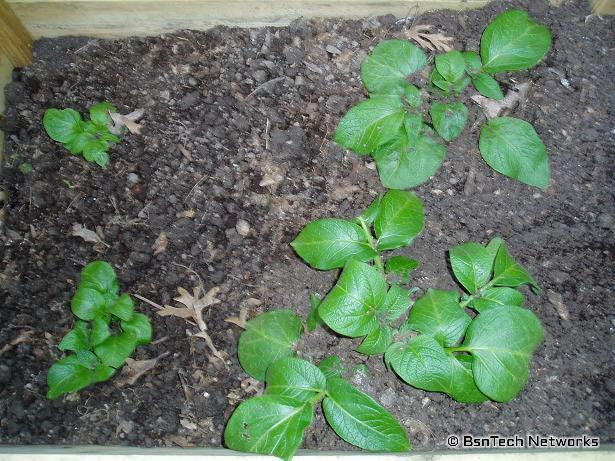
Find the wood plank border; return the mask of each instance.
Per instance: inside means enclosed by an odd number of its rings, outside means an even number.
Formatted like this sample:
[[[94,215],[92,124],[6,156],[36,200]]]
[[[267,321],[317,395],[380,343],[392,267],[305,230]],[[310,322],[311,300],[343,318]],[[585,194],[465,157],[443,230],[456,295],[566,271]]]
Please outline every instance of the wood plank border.
[[[0,0],[0,48],[9,59],[15,67],[23,67],[32,63],[32,38],[20,20],[15,14],[5,0]]]
[[[68,35],[84,35],[96,37],[115,38],[136,35],[155,35],[183,29],[205,30],[216,25],[259,27],[271,25],[285,25],[299,17],[332,17],[355,18],[386,14],[391,14],[401,17],[412,15],[428,10],[443,9],[470,9],[485,5],[490,0],[7,0],[14,11],[35,38]]]
[[[592,4],[594,13],[600,15],[615,15],[615,0],[592,0]]]

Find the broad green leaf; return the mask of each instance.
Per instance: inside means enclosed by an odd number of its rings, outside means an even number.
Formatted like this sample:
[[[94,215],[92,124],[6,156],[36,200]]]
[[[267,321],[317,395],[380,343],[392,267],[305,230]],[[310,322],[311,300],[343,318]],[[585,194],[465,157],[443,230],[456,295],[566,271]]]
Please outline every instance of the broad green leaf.
[[[301,337],[302,329],[301,319],[290,310],[276,310],[262,314],[247,322],[245,331],[240,335],[238,346],[238,356],[240,364],[249,375],[261,381],[265,379],[267,368],[273,363],[283,358],[292,356],[294,347]]]
[[[535,349],[543,340],[542,328],[538,319],[531,311],[517,306],[501,306],[486,310],[478,315],[471,323],[466,333],[466,337],[463,345],[473,356],[473,370],[475,382],[480,390],[491,399],[502,402],[509,401],[519,393],[527,381],[529,362],[532,354]]]
[[[410,450],[411,446],[404,428],[394,418],[390,413],[370,397],[352,386],[344,380],[337,378],[330,378],[327,383],[328,396],[323,400],[323,409],[326,419],[337,434],[347,442],[364,449],[371,451],[402,452]]]
[[[83,148],[83,157],[88,161],[97,163],[99,166],[104,167],[108,164],[109,158],[107,151],[108,151],[109,146],[107,142],[102,140],[94,140],[85,144]]]
[[[280,395],[298,400],[302,402],[309,402],[318,394],[325,391],[327,379],[320,369],[311,363],[301,359],[290,357],[278,361],[271,364],[266,373],[266,381],[267,385],[265,393],[270,394]]]
[[[423,118],[421,113],[406,113],[404,119],[404,129],[407,140],[407,145],[406,149],[408,149],[416,144],[421,136],[422,132],[423,124]]]
[[[466,75],[454,82],[447,81],[434,67],[430,75],[430,81],[433,86],[429,90],[434,92],[439,95],[447,97],[451,95],[458,95],[470,84],[470,77]]]
[[[468,109],[462,102],[448,103],[434,102],[429,111],[435,129],[440,136],[447,141],[451,141],[460,135],[467,122],[468,114]]]
[[[89,340],[90,333],[88,324],[86,322],[78,320],[73,327],[64,337],[58,346],[59,349],[63,351],[72,350],[70,351],[88,350],[90,347],[90,338]]]
[[[107,127],[108,123],[111,122],[111,118],[108,112],[117,112],[117,109],[113,105],[106,101],[104,101],[99,103],[95,104],[90,107],[90,117],[91,121],[97,124]]]
[[[402,137],[395,142],[376,151],[374,155],[380,179],[384,187],[392,189],[408,189],[422,184],[437,172],[445,156],[445,147],[427,136],[420,136],[413,145]]]
[[[510,117],[499,117],[491,120],[484,125],[481,131],[479,142],[480,152],[485,161],[496,171],[526,184],[542,188],[548,187],[549,183],[550,171],[546,148],[538,136],[532,125],[525,121]]]
[[[487,249],[483,246],[479,244],[470,242],[458,245],[451,249],[449,253],[451,267],[456,278],[469,293],[474,294],[488,282],[490,278],[493,266],[493,259]]]
[[[486,246],[486,248],[489,254],[492,268],[493,268],[494,262],[500,247],[504,242],[500,237],[494,237]]]
[[[224,440],[227,447],[238,451],[274,455],[286,461],[290,460],[302,442],[304,430],[310,425],[313,415],[312,406],[290,398],[278,395],[263,395],[246,400],[239,405],[230,418],[224,433]]]
[[[419,235],[423,228],[424,216],[423,206],[419,198],[414,194],[410,192],[398,190],[389,190],[382,198],[380,206],[380,212],[374,223],[374,230],[379,243],[377,243],[379,251],[392,249],[410,245],[414,238]]]
[[[446,80],[450,82],[456,82],[464,76],[465,70],[465,61],[461,52],[456,50],[452,50],[447,53],[436,55],[435,60],[435,66],[439,74]]]
[[[524,70],[534,66],[544,57],[551,47],[551,34],[548,28],[532,20],[524,10],[510,10],[499,15],[486,27],[481,39],[480,49],[484,71],[490,73]]]
[[[383,195],[379,195],[381,196],[376,197],[368,207],[363,212],[359,217],[363,219],[363,221],[368,225],[372,225],[380,211],[380,203]]]
[[[118,295],[119,289],[119,285],[115,271],[107,261],[93,261],[85,266],[81,273],[81,277],[79,287],[93,288],[103,294],[107,292]]]
[[[319,326],[324,324],[318,313],[318,306],[320,305],[321,299],[315,294],[311,292],[310,299],[311,307],[306,320],[306,324],[308,332],[312,332]]]
[[[404,109],[401,102],[398,98],[372,97],[351,108],[344,116],[340,122],[334,134],[334,141],[346,148],[351,149],[359,155],[371,154],[379,147],[399,137],[404,117]]]
[[[345,371],[339,356],[335,355],[327,357],[318,363],[318,367],[327,379],[334,378],[341,378]]]
[[[402,316],[410,307],[410,291],[407,290],[396,285],[392,285],[387,293],[384,303],[379,313],[384,313],[384,319],[389,322],[391,322]]]
[[[107,380],[113,376],[117,370],[115,368],[102,364],[100,364],[94,371],[94,382],[102,382]]]
[[[69,355],[53,364],[50,368],[47,375],[47,384],[48,386],[47,399],[54,399],[65,393],[75,392],[84,388],[91,384],[95,381],[95,372],[81,365],[76,355]]]
[[[100,363],[100,362],[94,353],[88,350],[79,350],[81,351],[76,351],[75,356],[80,364],[85,367],[89,369],[94,370]]]
[[[526,284],[530,285],[533,291],[537,292],[540,291],[539,287],[527,271],[512,258],[509,253],[504,242],[501,242],[495,259],[494,268],[493,285],[496,286],[517,287]]]
[[[55,141],[63,143],[69,143],[78,135],[82,132],[81,125],[82,121],[81,116],[78,112],[72,109],[64,109],[60,110],[56,109],[47,109],[44,114],[43,119],[43,124],[48,135]]]
[[[472,377],[472,371],[449,352],[444,349],[433,337],[421,335],[405,343],[401,342],[393,344],[386,352],[385,360],[404,381],[414,387],[433,392],[442,392],[461,402],[468,403],[478,403],[487,399],[477,388]]]
[[[426,63],[426,57],[422,50],[407,41],[394,39],[382,41],[375,47],[373,51],[361,64],[361,78],[368,91],[373,94],[380,94],[389,92],[393,88],[405,84],[405,78],[413,73],[422,69]]]
[[[109,312],[122,320],[127,321],[131,319],[133,315],[134,311],[134,303],[132,299],[128,293],[124,293],[110,306],[108,310]]]
[[[119,143],[120,141],[120,137],[111,133],[101,133],[98,138],[109,143]]]
[[[112,367],[117,368],[123,365],[125,361],[133,352],[137,345],[135,337],[132,333],[127,332],[123,332],[115,336],[111,336],[94,348],[94,352],[99,358],[103,364]]]
[[[407,102],[411,107],[416,108],[420,107],[422,103],[422,99],[421,94],[419,89],[413,85],[408,84],[404,86],[404,96]]]
[[[466,51],[461,53],[463,57],[465,64],[465,69],[467,73],[471,76],[473,76],[477,74],[481,71],[482,67],[482,63],[480,57],[477,52],[471,51]]]
[[[106,302],[102,294],[96,290],[91,288],[87,288],[80,285],[73,297],[71,303],[71,309],[75,316],[83,320],[91,320],[96,317],[104,314]]]
[[[433,289],[428,289],[426,294],[415,302],[410,312],[407,323],[411,329],[433,337],[445,346],[453,346],[462,338],[466,329],[472,320],[459,305],[459,294],[455,291],[449,291]]]
[[[150,320],[146,315],[139,313],[134,313],[132,317],[128,320],[121,320],[121,327],[123,331],[130,333],[135,337],[135,340],[138,345],[145,345],[150,343],[152,338],[152,328]]]
[[[438,71],[435,67],[434,67],[429,76],[429,80],[435,87],[441,89],[446,95],[452,88],[452,83],[445,79]]]
[[[408,283],[410,280],[410,272],[418,268],[420,264],[419,261],[407,257],[402,255],[390,257],[386,262],[385,267],[385,272],[388,274],[393,273],[397,274],[404,283]]]
[[[319,306],[319,314],[321,318],[331,329],[343,335],[354,337],[366,335],[378,328],[378,323],[376,312],[384,303],[387,292],[387,285],[382,274],[375,268],[365,263],[352,260],[346,264],[337,283],[331,291],[324,299]]]
[[[88,133],[84,132],[79,132],[81,133],[76,134],[73,139],[69,142],[64,145],[72,154],[77,154],[82,153],[84,148],[86,144],[92,141],[92,135]]]
[[[315,269],[326,270],[342,267],[351,259],[362,261],[372,260],[377,254],[375,250],[370,247],[364,232],[359,225],[342,219],[329,219],[319,219],[308,224],[290,244],[300,257]]]
[[[95,317],[92,321],[91,328],[92,326],[91,336],[90,340],[93,347],[97,346],[103,342],[111,336],[111,331],[106,320],[100,317]]]
[[[506,287],[492,287],[482,292],[480,298],[473,300],[470,304],[470,306],[480,313],[488,309],[504,305],[522,306],[525,300],[522,293],[512,288]]]
[[[387,325],[381,325],[381,326],[366,336],[365,337],[362,342],[356,349],[357,352],[367,355],[375,355],[384,353],[391,344],[393,333],[392,329]]]
[[[504,99],[504,95],[498,82],[492,77],[486,73],[482,72],[472,78],[472,83],[475,89],[481,94],[486,97],[491,98],[496,100],[500,100]]]

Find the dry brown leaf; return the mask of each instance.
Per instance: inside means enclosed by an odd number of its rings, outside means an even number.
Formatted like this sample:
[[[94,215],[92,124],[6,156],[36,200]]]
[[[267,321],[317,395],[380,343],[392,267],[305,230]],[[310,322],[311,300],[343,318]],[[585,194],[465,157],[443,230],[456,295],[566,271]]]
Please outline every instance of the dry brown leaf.
[[[125,376],[117,382],[118,387],[122,387],[126,385],[132,385],[144,374],[155,367],[160,359],[170,355],[170,351],[166,351],[155,358],[144,360],[135,360],[128,357],[125,362],[126,366],[122,368],[122,374]]]
[[[246,307],[242,307],[240,310],[239,316],[232,316],[225,319],[225,322],[231,323],[236,325],[241,328],[244,329],[246,328],[246,323],[248,314],[248,310]]]
[[[133,134],[140,134],[142,126],[136,123],[139,119],[143,117],[144,113],[144,109],[138,109],[126,115],[118,114],[120,113],[110,112],[109,114],[112,120],[109,124],[109,131],[114,134],[119,135],[122,133],[122,128],[125,127]]]
[[[155,256],[160,254],[166,251],[169,241],[167,234],[163,231],[162,230],[152,246],[153,251],[154,249],[154,254]]]
[[[104,242],[96,232],[88,229],[83,225],[78,223],[74,223],[72,227],[72,233],[71,235],[79,237],[83,239],[84,241],[92,243],[101,244],[105,245],[106,247],[110,246]]]
[[[196,444],[189,442],[187,438],[186,437],[174,434],[175,435],[172,435],[168,436],[164,439],[175,444],[181,447],[182,448],[191,448],[196,446]]]
[[[191,208],[178,213],[176,215],[177,218],[184,218],[191,219],[195,217],[196,213],[197,212],[193,209]]]
[[[418,43],[421,47],[432,51],[437,50],[447,52],[452,50],[452,46],[454,39],[441,33],[431,33],[432,25],[424,25],[418,24],[413,26],[400,34],[404,37],[413,40]]]
[[[15,338],[7,344],[4,345],[0,350],[0,356],[1,356],[8,351],[19,344],[27,341],[33,333],[33,330],[28,330],[21,333]]]
[[[499,101],[488,98],[481,95],[475,95],[470,98],[481,107],[488,120],[497,117],[505,109],[512,109],[517,102],[521,102],[525,100],[529,89],[529,84],[528,82],[516,85],[513,89],[509,90],[505,98]]]
[[[188,419],[180,419],[180,422],[181,426],[188,430],[192,431],[196,431],[198,428],[197,424]]]
[[[177,144],[177,146],[179,150],[182,154],[188,161],[192,161],[193,159],[190,152],[182,145],[181,144]]]
[[[337,187],[332,191],[331,196],[332,200],[338,202],[336,201],[341,201],[350,197],[356,192],[357,192],[361,189],[356,185],[348,184],[344,184]]]

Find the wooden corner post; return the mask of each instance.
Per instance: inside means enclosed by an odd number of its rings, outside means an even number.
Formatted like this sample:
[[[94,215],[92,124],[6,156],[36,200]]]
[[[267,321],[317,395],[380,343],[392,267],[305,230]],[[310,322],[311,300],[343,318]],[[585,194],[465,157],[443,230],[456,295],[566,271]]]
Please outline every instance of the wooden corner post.
[[[15,67],[23,67],[32,64],[32,38],[30,34],[12,10],[5,0],[0,0],[0,49],[9,59]]]

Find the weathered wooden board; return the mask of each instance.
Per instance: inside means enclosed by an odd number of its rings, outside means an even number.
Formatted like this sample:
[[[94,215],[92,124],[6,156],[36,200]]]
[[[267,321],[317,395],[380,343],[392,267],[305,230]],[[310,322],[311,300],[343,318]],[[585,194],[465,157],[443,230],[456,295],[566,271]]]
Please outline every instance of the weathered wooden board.
[[[490,0],[270,0],[72,0],[7,0],[14,11],[35,38],[68,35],[85,35],[99,37],[124,37],[134,35],[153,35],[183,29],[203,30],[218,25],[253,27],[272,25],[284,25],[299,17],[333,17],[356,18],[374,15],[391,14],[402,17],[433,9],[466,9],[480,7]]]
[[[594,13],[601,15],[615,15],[615,0],[592,0],[592,4]]]
[[[0,49],[11,61],[17,67],[22,67],[31,64],[32,60],[32,38],[29,33],[15,14],[5,0],[0,0]]]

